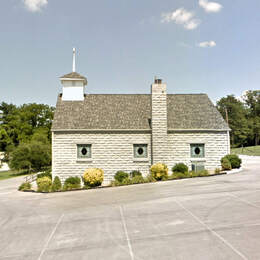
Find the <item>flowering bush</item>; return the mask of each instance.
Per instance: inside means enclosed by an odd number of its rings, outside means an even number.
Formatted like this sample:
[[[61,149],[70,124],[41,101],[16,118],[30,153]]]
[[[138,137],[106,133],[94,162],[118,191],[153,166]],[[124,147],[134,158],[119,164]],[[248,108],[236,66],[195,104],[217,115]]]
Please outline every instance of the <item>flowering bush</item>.
[[[83,176],[83,179],[85,186],[93,187],[100,186],[102,184],[104,177],[104,173],[102,169],[96,168],[91,168],[86,170]]]
[[[38,186],[37,191],[40,192],[49,192],[51,191],[52,181],[50,178],[45,176],[46,177],[38,178],[36,182],[37,182],[37,188]]]
[[[168,169],[166,165],[161,163],[157,163],[157,164],[152,165],[150,169],[150,170],[152,177],[156,179],[157,180],[166,180],[168,177]]]

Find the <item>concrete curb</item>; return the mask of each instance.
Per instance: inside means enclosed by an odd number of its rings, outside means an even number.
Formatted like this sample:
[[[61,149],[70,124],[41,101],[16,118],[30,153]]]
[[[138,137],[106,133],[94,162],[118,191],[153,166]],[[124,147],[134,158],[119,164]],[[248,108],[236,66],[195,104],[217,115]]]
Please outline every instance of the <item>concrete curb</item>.
[[[244,170],[243,169],[241,166],[239,169],[233,169],[230,171],[226,171],[227,174],[233,174],[238,173]]]

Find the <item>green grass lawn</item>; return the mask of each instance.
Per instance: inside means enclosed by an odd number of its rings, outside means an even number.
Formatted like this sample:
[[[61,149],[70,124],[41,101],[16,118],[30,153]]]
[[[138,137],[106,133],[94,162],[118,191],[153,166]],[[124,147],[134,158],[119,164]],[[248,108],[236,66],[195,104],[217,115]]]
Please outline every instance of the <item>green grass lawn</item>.
[[[231,149],[231,153],[234,154],[248,155],[255,156],[260,156],[260,144],[259,146],[255,146],[245,147],[243,149],[241,148],[235,148]]]
[[[10,171],[6,171],[0,172],[0,180],[3,180],[16,177],[23,176],[27,175],[28,174],[27,171],[23,171],[17,172],[18,171],[8,170]]]

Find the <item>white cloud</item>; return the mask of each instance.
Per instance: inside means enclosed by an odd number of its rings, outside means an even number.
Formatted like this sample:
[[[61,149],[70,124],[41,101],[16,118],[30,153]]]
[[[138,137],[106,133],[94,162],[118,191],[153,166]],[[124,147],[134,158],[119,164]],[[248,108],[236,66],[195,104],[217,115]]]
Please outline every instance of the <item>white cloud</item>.
[[[164,23],[169,23],[173,21],[174,22],[177,24],[183,25],[185,29],[190,30],[196,29],[199,25],[200,24],[200,20],[196,19],[194,19],[194,13],[186,10],[187,9],[181,8],[178,9],[172,12],[162,14],[162,18],[161,22]]]
[[[206,42],[202,42],[197,45],[202,48],[206,48],[209,47],[207,48],[215,47],[216,46],[216,42],[214,41],[204,41]]]
[[[197,28],[200,24],[200,20],[196,19],[194,19],[188,22],[189,23],[184,24],[184,27],[188,30],[192,30]]]
[[[208,2],[208,0],[199,0],[199,4],[205,11],[210,13],[210,12],[214,13],[218,12],[223,8],[221,4],[214,2]]]
[[[29,11],[33,12],[37,12],[41,11],[42,8],[46,6],[47,6],[48,2],[48,0],[23,0],[26,7]]]

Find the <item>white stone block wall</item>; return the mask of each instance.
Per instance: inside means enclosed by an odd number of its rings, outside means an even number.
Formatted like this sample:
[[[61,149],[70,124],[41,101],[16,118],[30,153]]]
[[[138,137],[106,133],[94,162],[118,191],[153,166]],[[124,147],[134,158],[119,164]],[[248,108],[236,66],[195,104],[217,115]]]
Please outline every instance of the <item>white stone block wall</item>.
[[[206,169],[213,172],[217,168],[221,168],[221,164],[220,162],[221,158],[230,152],[229,147],[229,132],[225,131],[221,132],[184,132],[176,133],[178,132],[168,134],[168,144],[170,152],[168,158],[168,166],[170,170],[173,165],[180,162],[185,163],[191,170],[192,161],[200,161],[204,163]],[[191,158],[190,151],[190,144],[205,144],[205,158]]]
[[[81,177],[87,168],[100,168],[104,170],[104,185],[109,184],[115,173],[119,170],[130,172],[133,170],[139,170],[146,176],[149,172],[149,168],[151,164],[151,135],[143,133],[95,133],[59,132],[55,132],[53,135],[52,151],[53,159],[52,164],[53,172],[53,176],[59,176],[63,182],[68,176],[77,176]],[[77,158],[77,144],[92,144],[92,159],[78,160]],[[134,159],[133,144],[148,144],[148,159]]]
[[[59,176],[63,182],[68,176],[77,176],[81,177],[87,168],[103,168],[105,175],[104,185],[109,184],[117,170],[122,170],[128,172],[135,170],[139,170],[145,175],[149,174],[149,169],[151,165],[151,134],[147,133],[113,133],[59,132],[54,132],[53,137],[52,151],[53,159],[52,164],[54,176]],[[229,153],[229,136],[227,131],[222,132],[182,132],[168,133],[167,142],[169,148],[167,153],[160,153],[168,167],[170,173],[173,165],[179,162],[182,162],[188,165],[190,169],[192,161],[200,160],[204,161],[206,169],[213,171],[217,168],[221,168],[220,159],[224,156]],[[82,160],[77,160],[77,144],[92,144],[92,159]],[[205,143],[205,158],[199,159],[191,158],[190,153],[190,143]],[[135,159],[133,152],[133,144],[148,144],[148,159]]]

